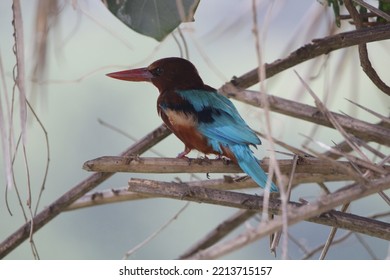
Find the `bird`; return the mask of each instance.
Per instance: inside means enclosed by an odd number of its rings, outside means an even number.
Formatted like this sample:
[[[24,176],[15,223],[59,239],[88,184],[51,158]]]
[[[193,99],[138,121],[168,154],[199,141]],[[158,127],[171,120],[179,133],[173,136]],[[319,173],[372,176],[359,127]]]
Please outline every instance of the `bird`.
[[[188,60],[177,57],[166,57],[158,60],[146,67],[110,73],[105,75],[120,80],[139,82],[143,81],[152,83],[158,89],[159,93],[157,100],[157,112],[167,126],[185,145],[185,149],[176,157],[183,158],[192,150],[196,150],[206,155],[213,154],[220,158],[225,156],[235,163],[262,188],[266,188],[268,176],[261,167],[251,148],[261,145],[261,141],[256,134],[245,122],[232,102],[214,88],[204,83],[194,65]],[[278,192],[277,186],[270,179],[269,192]]]

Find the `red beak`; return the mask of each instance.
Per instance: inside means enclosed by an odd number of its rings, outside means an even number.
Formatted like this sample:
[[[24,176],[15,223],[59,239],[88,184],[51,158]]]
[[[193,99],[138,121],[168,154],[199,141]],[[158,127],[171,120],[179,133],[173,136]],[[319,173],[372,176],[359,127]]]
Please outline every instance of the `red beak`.
[[[139,68],[137,69],[127,70],[123,71],[115,72],[107,74],[106,75],[112,78],[129,81],[146,81],[150,82],[153,76],[147,69],[148,68]]]

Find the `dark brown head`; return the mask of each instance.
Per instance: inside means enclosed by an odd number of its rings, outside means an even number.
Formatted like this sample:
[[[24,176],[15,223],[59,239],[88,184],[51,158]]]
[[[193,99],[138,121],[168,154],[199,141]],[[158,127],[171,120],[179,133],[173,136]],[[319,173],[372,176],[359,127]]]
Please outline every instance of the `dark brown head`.
[[[171,57],[158,60],[154,62],[146,68],[141,68],[111,73],[107,74],[107,76],[121,80],[134,81],[147,81],[152,83],[159,89],[160,93],[168,90],[193,89],[202,88],[204,84],[197,71],[197,70],[193,64],[187,60],[175,57]]]

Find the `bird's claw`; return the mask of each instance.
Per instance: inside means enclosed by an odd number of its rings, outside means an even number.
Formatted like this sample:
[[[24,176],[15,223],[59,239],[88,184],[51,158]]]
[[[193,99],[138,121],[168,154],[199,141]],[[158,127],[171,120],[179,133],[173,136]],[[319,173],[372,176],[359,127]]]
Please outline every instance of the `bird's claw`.
[[[190,166],[191,163],[191,158],[190,160],[187,156],[187,154],[191,152],[191,149],[186,147],[185,146],[185,150],[182,152],[178,154],[177,158],[182,159],[187,159]]]
[[[222,160],[225,165],[229,165],[232,161],[232,160],[226,157],[221,155],[217,155],[216,158],[216,160]]]
[[[211,160],[205,155],[203,157],[202,155],[199,159],[199,164],[202,165],[203,163],[210,164],[211,164]]]
[[[233,161],[228,158],[224,157],[223,157],[221,158],[225,166],[226,165],[231,165],[229,164]]]

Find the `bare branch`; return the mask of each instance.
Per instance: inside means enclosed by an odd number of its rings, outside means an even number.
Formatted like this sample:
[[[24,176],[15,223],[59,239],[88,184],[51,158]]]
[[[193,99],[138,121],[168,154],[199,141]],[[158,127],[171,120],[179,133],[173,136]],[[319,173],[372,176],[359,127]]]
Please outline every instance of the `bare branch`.
[[[302,248],[305,254],[303,258],[301,259],[307,259],[311,258],[314,254],[320,251],[324,248],[325,244],[322,244],[317,247],[311,250],[310,251],[303,248]],[[332,245],[336,245],[334,244],[340,243],[355,233],[350,231],[344,235],[335,240],[333,240]],[[371,219],[377,218],[386,217],[390,215],[390,212],[383,212],[385,213],[374,214],[376,215],[371,215],[367,218],[373,218]],[[298,246],[301,244],[297,244]]]
[[[289,201],[288,214],[288,218],[289,226],[303,220],[330,226],[347,229],[387,240],[390,240],[390,224],[354,215],[332,210],[331,209],[348,202],[374,193],[382,190],[390,188],[390,176],[367,183],[367,185],[356,184],[352,184],[335,193],[324,195],[314,202],[306,205]],[[190,186],[185,183],[173,183],[161,182],[143,179],[131,179],[129,182],[129,190],[135,192],[145,195],[152,195],[182,200],[193,201],[256,211],[263,211],[263,197],[259,196],[227,191],[218,190],[194,185]],[[275,219],[266,223],[261,232],[252,232],[254,236],[246,236],[252,241],[267,235],[281,229],[282,221],[280,217],[276,217]],[[280,200],[270,198],[268,212],[277,215],[281,215]]]
[[[145,195],[129,191],[127,187],[117,188],[89,193],[80,198],[70,205],[64,211],[76,210],[76,209],[119,202],[150,198],[156,196],[152,195]],[[188,182],[187,185],[192,186],[206,185],[211,188],[222,190],[238,190],[243,189],[258,188],[258,185],[247,177],[247,180],[235,180],[235,178],[228,176],[224,176],[224,179],[220,179],[201,181]],[[327,174],[305,173],[295,173],[293,180],[293,185],[316,182],[317,183],[336,181],[343,181],[352,179],[346,174]]]
[[[213,244],[228,232],[249,217],[256,211],[262,211],[262,197],[205,188],[202,186],[224,189],[252,188],[257,185],[251,180],[236,180],[228,176],[220,180],[208,180],[183,184],[158,182],[132,179],[129,183],[132,192],[125,189],[110,190],[84,195],[118,171],[125,172],[192,173],[196,172],[205,173],[211,172],[220,173],[241,173],[239,167],[233,164],[226,164],[221,161],[194,159],[190,161],[173,159],[140,158],[137,156],[171,133],[165,127],[161,127],[123,153],[127,157],[108,158],[100,158],[86,163],[85,168],[97,172],[75,186],[37,215],[33,220],[24,225],[0,244],[0,258],[4,257],[26,239],[63,211],[77,209],[84,207],[127,200],[162,196],[240,208],[244,210],[225,223],[226,228],[218,228],[209,236],[193,247],[192,254]],[[289,202],[286,210],[280,210],[280,200],[271,199],[268,211],[278,215],[283,211],[290,225],[305,220],[338,228],[343,228],[389,240],[389,224],[375,220],[330,210],[349,201],[390,188],[389,166],[379,167],[365,161],[360,163],[359,169],[372,171],[371,181],[359,181],[335,193],[322,196],[316,201],[307,205]],[[338,49],[369,42],[390,39],[389,27],[384,25],[342,33],[313,41],[291,53],[288,57],[265,65],[265,79],[295,65]],[[309,157],[300,157],[291,184],[295,185],[304,182],[323,182],[337,180],[350,180],[353,172],[347,173],[359,159],[350,157],[351,163],[343,161],[333,161]],[[390,146],[390,127],[384,123],[387,119],[382,119],[382,125],[371,124],[339,114],[330,113],[345,131],[354,135],[363,141],[371,141]],[[314,107],[280,98],[269,96],[267,100],[270,110],[325,126],[332,127],[328,119]],[[232,242],[214,246],[192,257],[210,258],[218,256],[243,244],[257,239],[281,229],[282,223],[278,216],[277,219],[266,223],[264,228],[254,230],[240,236]],[[258,67],[224,86],[221,92],[244,102],[257,106],[264,106],[261,102],[261,93],[237,90],[251,86],[259,81]],[[283,173],[290,174],[293,166],[293,160],[280,160],[278,163]],[[269,166],[269,160],[263,160],[260,165],[267,170]],[[325,211],[327,215],[319,215]],[[305,155],[299,151],[301,156]]]
[[[390,120],[389,118],[382,115],[368,108],[353,101],[349,99],[345,99],[350,102],[356,106],[363,109],[364,110],[372,114],[378,118],[383,122],[388,123],[386,124],[390,125]]]
[[[268,100],[271,110],[279,113],[303,120],[309,121],[318,124],[328,127],[333,128],[333,126],[329,120],[315,107],[268,94]],[[367,141],[373,141],[390,147],[390,130],[387,126],[368,123],[357,119],[333,112],[330,112],[341,126],[348,132],[358,137]],[[262,96],[265,93],[247,90],[241,90],[229,84],[219,90],[225,95],[234,97],[235,99],[254,106],[262,107]]]
[[[163,158],[128,156],[105,156],[99,158],[87,161],[83,167],[85,170],[99,172],[119,172],[142,173],[238,173],[242,172],[239,166],[231,162],[227,164],[225,161],[216,159],[193,159]],[[345,174],[341,167],[349,169],[354,167],[347,161],[337,161],[320,159],[312,157],[307,157],[303,158],[299,158],[295,173],[324,174]],[[371,164],[351,156],[351,160],[364,169],[368,168],[380,174],[386,174],[390,172],[390,166],[386,166],[382,167]],[[277,160],[282,173],[289,174],[294,166],[294,160]],[[261,167],[266,171],[269,169],[270,162],[267,157],[260,162]]]
[[[14,38],[15,42],[14,47],[14,51],[16,58],[16,64],[14,70],[14,80],[16,85],[19,90],[19,96],[20,118],[22,130],[22,143],[25,144],[26,142],[26,136],[27,128],[26,130],[27,118],[26,91],[26,84],[25,82],[26,76],[25,72],[24,39],[23,23],[21,9],[22,11],[21,5],[19,0],[14,1],[12,6],[13,14]]]
[[[101,205],[126,201],[129,201],[149,198],[154,196],[148,196],[137,193],[131,192],[128,191],[128,187],[121,187],[123,188],[118,188],[100,191],[97,191],[92,193],[88,193],[78,199],[66,208],[64,211],[69,211],[87,207],[89,207]]]
[[[364,1],[360,0],[352,0],[361,6],[362,6],[366,8],[375,14],[385,19],[389,22],[390,22],[390,15],[379,9],[369,4]]]
[[[302,259],[304,260],[309,259],[316,253],[320,251],[324,248],[325,244],[322,244],[309,251],[305,252],[305,254]],[[345,234],[337,239],[334,240],[331,245],[335,245],[342,242],[348,238],[354,233],[350,231]]]
[[[279,59],[269,64],[265,64],[266,78],[269,78],[283,71],[301,63],[339,49],[345,48],[359,44],[390,39],[389,25],[380,25],[373,27],[341,33],[319,39],[315,39],[310,43],[294,51],[287,57],[283,59]],[[258,77],[258,67],[248,72],[238,78],[234,78],[231,82],[225,85],[232,85],[241,88],[248,88],[259,82]]]
[[[337,228],[336,227],[332,227],[332,228],[327,239],[320,256],[319,258],[320,260],[324,260],[330,247],[333,243],[337,230]],[[350,203],[348,203],[343,205],[340,211],[342,212],[346,212],[346,211],[350,205]]]
[[[144,240],[131,249],[126,252],[122,259],[127,259],[133,254],[150,242],[152,240],[160,233],[166,228],[175,220],[177,219],[180,214],[184,212],[184,210],[188,207],[190,203],[188,201],[175,215],[161,226],[154,232],[150,235]]]
[[[250,218],[257,212],[249,210],[240,210],[234,214],[222,223],[220,224],[203,238],[198,242],[196,243],[189,249],[178,258],[180,259],[185,259],[196,253],[213,245],[219,241],[224,237]]]
[[[115,173],[106,173],[98,172],[100,173],[95,173],[84,180],[75,186],[69,191],[63,195],[34,217],[33,222],[34,226],[33,230],[36,232],[47,223],[59,214],[71,204],[83,195],[94,188],[114,174]],[[122,156],[138,154],[141,154],[160,141],[169,135],[170,131],[164,126],[160,126],[149,134],[137,142],[124,152],[123,151]],[[27,238],[29,237],[30,233],[31,222],[28,222],[23,225],[15,232],[3,241],[0,245],[0,259],[4,257],[20,244]]]
[[[298,207],[290,207],[288,217],[289,226],[303,220],[307,220],[312,221],[312,219],[322,218],[325,215],[317,216],[338,206],[347,203],[356,199],[364,197],[382,190],[390,188],[390,175],[378,180],[372,181],[364,185],[358,183],[352,184],[344,188],[343,191],[338,191],[332,194],[322,196],[312,203]],[[276,216],[275,219],[264,224],[261,228],[249,229],[244,233],[231,240],[213,246],[193,256],[192,259],[214,259],[268,235],[282,228],[282,219]],[[366,227],[368,221],[375,222],[370,219],[360,217],[350,225],[357,229],[349,229],[354,231],[359,232]],[[390,224],[383,223],[382,232],[379,237],[390,241]],[[342,220],[341,215],[352,215],[338,212],[336,213],[341,216],[335,220],[337,225]],[[269,212],[273,211],[274,200],[270,200],[270,207]],[[248,205],[248,198],[240,205]],[[325,216],[333,216],[334,211],[330,211],[331,214]],[[375,223],[382,223],[376,220]],[[187,193],[191,193],[189,190]]]
[[[381,79],[374,68],[373,68],[370,60],[368,54],[367,46],[366,42],[359,42],[358,48],[359,52],[359,56],[361,64],[363,70],[366,74],[377,87],[386,94],[390,96],[390,87],[384,82]],[[372,29],[370,28],[364,28],[363,23],[358,12],[355,7],[350,0],[345,0],[344,2],[346,7],[352,18],[356,26],[357,30]],[[390,25],[386,23],[385,27],[387,27],[387,31],[390,35]],[[387,17],[388,19],[388,14]]]
[[[343,136],[345,140],[351,147],[354,151],[364,159],[366,159],[365,155],[359,148],[351,139],[351,136],[345,132],[345,131],[334,116],[327,108],[325,105],[317,96],[311,89],[307,84],[298,74],[295,70],[294,70],[303,85],[312,97],[314,99],[316,106],[319,110],[329,121],[336,130]]]

